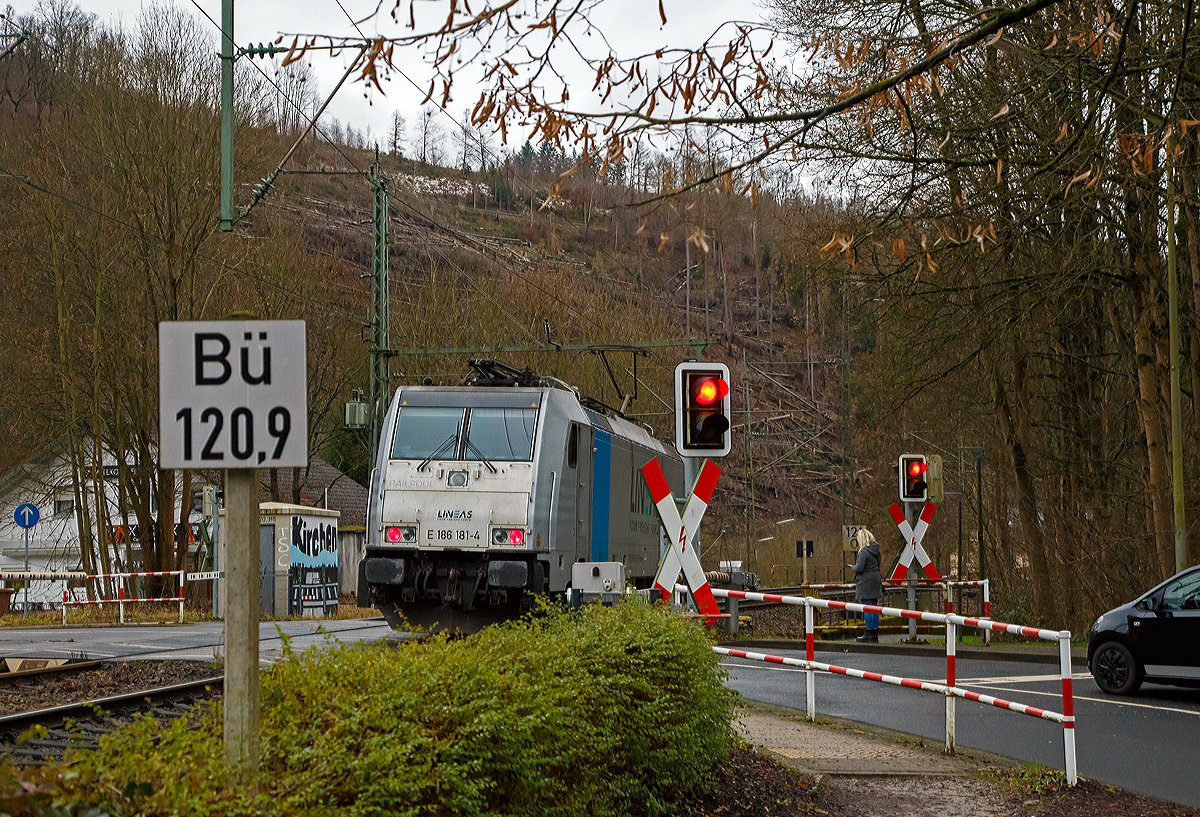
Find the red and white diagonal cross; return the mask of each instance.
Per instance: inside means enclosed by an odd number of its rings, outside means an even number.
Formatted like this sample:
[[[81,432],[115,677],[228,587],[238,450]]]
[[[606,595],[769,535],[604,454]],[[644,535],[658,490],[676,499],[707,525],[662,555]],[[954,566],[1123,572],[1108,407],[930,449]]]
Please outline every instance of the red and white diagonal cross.
[[[719,615],[720,611],[700,564],[699,558],[692,544],[721,470],[710,461],[705,461],[692,492],[687,501],[681,518],[658,461],[654,458],[641,469],[664,526],[672,540],[672,546],[665,556],[655,581],[655,587],[668,597],[682,568],[686,582],[701,613],[711,616]],[[710,626],[716,620],[709,618]]]
[[[936,510],[937,506],[928,502],[923,508],[915,530],[909,524],[901,507],[897,503],[889,507],[889,512],[901,533],[905,537],[906,545],[890,579],[894,582],[904,581],[912,558],[916,557],[928,578],[933,581],[941,581],[941,576],[920,543],[927,530]]]

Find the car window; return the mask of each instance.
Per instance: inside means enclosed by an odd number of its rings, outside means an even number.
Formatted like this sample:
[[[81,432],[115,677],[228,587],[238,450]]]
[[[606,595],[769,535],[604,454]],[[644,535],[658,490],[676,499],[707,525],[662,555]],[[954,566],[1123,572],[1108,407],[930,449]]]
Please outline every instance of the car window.
[[[1181,578],[1164,588],[1161,608],[1168,610],[1200,610],[1200,571]]]

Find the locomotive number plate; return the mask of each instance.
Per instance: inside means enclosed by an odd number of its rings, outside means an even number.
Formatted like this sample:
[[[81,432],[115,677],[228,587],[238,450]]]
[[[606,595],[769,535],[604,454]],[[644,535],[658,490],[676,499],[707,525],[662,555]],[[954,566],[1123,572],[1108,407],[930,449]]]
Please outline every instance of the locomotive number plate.
[[[463,529],[432,529],[427,529],[426,536],[427,540],[433,542],[447,543],[454,542],[475,542],[480,541],[481,537],[479,531],[470,531]]]

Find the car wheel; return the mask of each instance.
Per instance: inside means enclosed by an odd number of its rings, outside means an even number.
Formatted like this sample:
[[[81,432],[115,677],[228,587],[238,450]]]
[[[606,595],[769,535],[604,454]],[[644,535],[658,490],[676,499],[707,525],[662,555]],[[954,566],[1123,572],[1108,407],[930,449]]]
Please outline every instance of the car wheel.
[[[1133,693],[1140,687],[1142,679],[1136,661],[1128,648],[1122,643],[1115,641],[1108,641],[1101,645],[1094,654],[1091,667],[1091,673],[1100,689],[1106,693],[1116,695],[1125,695]]]

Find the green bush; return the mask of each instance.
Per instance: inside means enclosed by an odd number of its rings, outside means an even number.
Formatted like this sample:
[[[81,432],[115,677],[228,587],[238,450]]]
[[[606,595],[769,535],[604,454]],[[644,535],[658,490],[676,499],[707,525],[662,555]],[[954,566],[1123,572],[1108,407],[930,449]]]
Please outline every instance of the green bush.
[[[392,650],[376,645],[334,645],[291,657],[262,676],[261,771],[254,785],[238,785],[223,764],[220,708],[200,720],[159,725],[146,719],[103,742],[101,751],[79,755],[74,765],[22,772],[25,804],[85,814],[84,802],[113,814],[580,815],[661,814],[678,794],[695,788],[705,771],[726,756],[734,738],[730,722],[737,695],[726,688],[704,629],[661,608],[632,604],[610,609],[594,607],[575,615],[549,609],[543,617],[491,628],[468,639],[438,638]],[[16,804],[0,801],[0,811]]]

